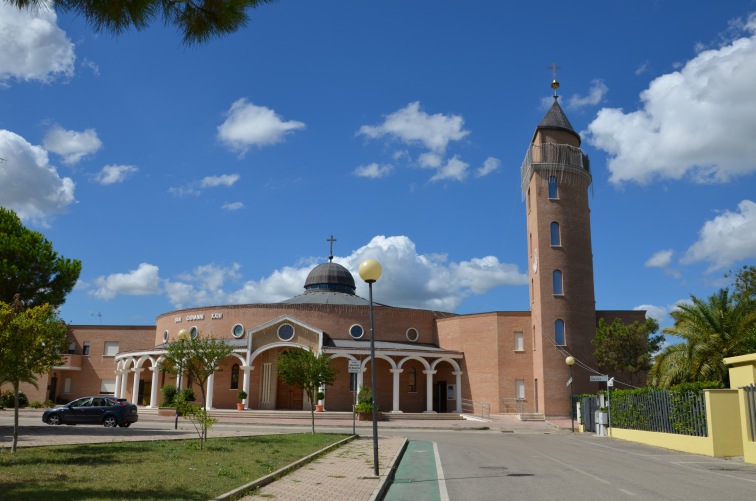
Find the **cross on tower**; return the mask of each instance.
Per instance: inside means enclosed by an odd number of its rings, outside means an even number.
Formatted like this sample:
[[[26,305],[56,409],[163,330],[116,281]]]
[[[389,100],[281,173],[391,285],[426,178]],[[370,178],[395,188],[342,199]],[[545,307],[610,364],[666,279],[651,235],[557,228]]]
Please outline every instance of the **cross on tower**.
[[[330,242],[330,248],[329,261],[332,261],[333,259],[333,242],[337,241],[337,238],[336,240],[332,234],[329,239],[326,240],[329,242]]]
[[[553,78],[553,82],[552,80],[551,86],[554,91],[554,96],[556,99],[557,95],[557,90],[559,87],[559,83],[557,80],[556,76],[557,70],[562,68],[560,66],[556,65],[555,61],[552,61],[552,64],[546,68],[552,70]]]

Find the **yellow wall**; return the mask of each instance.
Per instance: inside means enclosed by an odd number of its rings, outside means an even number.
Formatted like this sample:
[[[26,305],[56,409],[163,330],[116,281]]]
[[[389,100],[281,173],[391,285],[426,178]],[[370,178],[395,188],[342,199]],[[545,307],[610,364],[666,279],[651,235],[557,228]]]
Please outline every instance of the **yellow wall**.
[[[705,390],[708,434],[712,445],[712,455],[718,457],[743,456],[743,443],[741,433],[741,424],[740,405],[738,397],[738,390],[728,389],[724,390]]]
[[[665,433],[634,430],[615,428],[610,428],[609,435],[614,438],[675,450],[691,453],[712,456],[714,455],[714,448],[710,437],[698,437]]]
[[[756,354],[750,354],[735,357],[725,358],[724,363],[729,365],[730,387],[736,389],[740,387],[756,383]]]

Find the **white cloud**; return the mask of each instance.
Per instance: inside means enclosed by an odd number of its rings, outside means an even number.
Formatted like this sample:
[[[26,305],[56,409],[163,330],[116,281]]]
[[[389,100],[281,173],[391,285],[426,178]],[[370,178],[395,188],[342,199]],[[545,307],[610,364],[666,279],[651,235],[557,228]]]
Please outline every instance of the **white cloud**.
[[[244,204],[241,202],[234,202],[230,203],[227,203],[222,206],[223,210],[234,211],[239,210],[243,208],[244,208]]]
[[[603,108],[588,127],[590,143],[609,153],[608,167],[611,173],[610,180],[616,184],[630,181],[645,184],[657,179],[680,179],[687,176],[696,182],[722,182],[756,171],[756,102],[753,98],[753,83],[756,79],[756,15],[752,15],[744,27],[749,34],[717,49],[700,52],[679,70],[656,78],[641,95],[642,109],[626,113],[619,109]]]
[[[99,277],[94,282],[97,288],[90,293],[101,299],[108,300],[113,299],[117,294],[134,295],[140,295],[159,294],[161,291],[159,273],[159,267],[145,263],[141,263],[137,270],[132,270],[127,273],[117,273]]]
[[[248,102],[244,97],[234,102],[226,114],[226,120],[217,128],[219,140],[232,150],[243,156],[249,148],[255,146],[262,147],[278,143],[284,140],[285,135],[305,127],[304,123],[297,121],[284,121],[272,110],[263,106],[258,106]]]
[[[139,170],[137,167],[128,165],[106,165],[100,172],[96,174],[95,179],[99,184],[106,185],[120,183],[124,181]]]
[[[669,249],[666,250],[658,251],[646,261],[644,265],[647,267],[665,268],[670,265],[672,258],[673,254],[673,250]]]
[[[64,212],[70,204],[75,203],[74,192],[75,185],[72,179],[60,177],[55,167],[50,165],[47,152],[42,147],[33,145],[17,134],[6,130],[0,130],[0,158],[4,159],[0,164],[0,205],[14,210],[23,221],[34,221],[45,226],[51,216]]]
[[[591,82],[591,85],[588,95],[584,96],[580,96],[576,94],[572,95],[567,101],[567,107],[570,109],[577,109],[589,106],[594,106],[599,104],[605,100],[605,97],[608,91],[608,88],[603,81],[604,80],[596,79]]]
[[[443,161],[443,156],[438,154],[434,152],[426,152],[418,156],[418,162],[421,167],[426,168],[437,168],[441,166]]]
[[[484,162],[483,166],[477,169],[476,173],[476,177],[483,177],[499,169],[501,165],[501,163],[499,159],[492,157],[488,157]]]
[[[92,154],[101,148],[102,144],[94,129],[87,129],[81,132],[70,130],[65,130],[61,126],[56,124],[46,134],[43,143],[46,149],[62,156],[65,164],[73,164],[77,163],[84,157]]]
[[[406,236],[376,236],[367,244],[345,257],[335,257],[334,261],[346,267],[354,275],[358,296],[367,297],[367,285],[360,279],[357,271],[360,263],[368,257],[377,259],[382,265],[383,273],[374,292],[376,301],[398,307],[414,307],[453,311],[470,295],[483,294],[498,286],[522,286],[527,284],[527,274],[520,273],[515,264],[500,263],[493,255],[456,263],[448,261],[445,255],[418,253],[413,242]],[[274,271],[268,276],[256,281],[241,281],[240,267],[237,263],[227,267],[208,265],[198,267],[190,273],[162,282],[162,288],[169,301],[177,308],[206,304],[237,304],[278,302],[303,293],[305,280],[313,267],[322,261],[307,257],[295,266],[288,266]],[[115,291],[113,286],[104,290]],[[137,274],[132,271],[127,277]],[[156,280],[148,282],[154,286]],[[100,296],[107,296],[103,291]]]
[[[11,79],[30,81],[35,80],[48,83],[60,76],[69,77],[74,74],[74,46],[63,31],[57,25],[57,17],[54,9],[48,2],[36,9],[19,9],[3,1],[0,5],[0,76],[0,85],[5,84]]]
[[[200,182],[200,187],[211,187],[224,186],[229,187],[236,183],[241,177],[237,174],[224,174],[226,175],[214,176],[210,176],[203,178]]]
[[[357,167],[354,171],[354,175],[361,177],[374,178],[382,178],[388,176],[393,170],[393,166],[387,164],[381,165],[374,162],[364,166]]]
[[[437,181],[449,179],[460,181],[464,180],[468,173],[467,171],[469,164],[461,160],[458,156],[455,156],[448,160],[446,164],[439,168],[434,176],[431,177],[430,181]]]
[[[756,203],[750,200],[743,200],[738,205],[738,211],[732,212],[726,211],[705,223],[699,233],[699,240],[692,245],[686,252],[681,261],[684,265],[701,261],[706,261],[710,263],[709,271],[715,271],[731,265],[736,262],[745,259],[756,258]]]
[[[375,126],[364,125],[359,129],[358,133],[374,139],[387,135],[407,144],[414,144],[419,143],[435,153],[443,153],[450,141],[458,141],[470,133],[463,129],[464,122],[461,116],[437,114],[430,115],[420,110],[420,102],[413,102],[403,108],[388,115],[383,124]]]
[[[240,179],[240,175],[236,174],[223,174],[225,175],[213,176],[209,176],[205,177],[199,181],[192,181],[188,182],[183,186],[171,187],[167,190],[172,194],[180,197],[193,195],[198,197],[202,192],[202,188],[231,187]]]

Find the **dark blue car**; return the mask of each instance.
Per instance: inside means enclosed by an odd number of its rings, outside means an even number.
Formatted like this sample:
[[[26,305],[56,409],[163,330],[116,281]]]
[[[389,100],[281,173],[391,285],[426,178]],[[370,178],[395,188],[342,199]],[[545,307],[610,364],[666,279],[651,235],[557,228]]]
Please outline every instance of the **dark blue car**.
[[[42,421],[50,425],[56,425],[65,424],[69,425],[86,424],[104,425],[106,427],[128,427],[133,423],[138,421],[137,406],[126,401],[108,396],[94,396],[80,398],[67,404],[46,410],[42,417]]]

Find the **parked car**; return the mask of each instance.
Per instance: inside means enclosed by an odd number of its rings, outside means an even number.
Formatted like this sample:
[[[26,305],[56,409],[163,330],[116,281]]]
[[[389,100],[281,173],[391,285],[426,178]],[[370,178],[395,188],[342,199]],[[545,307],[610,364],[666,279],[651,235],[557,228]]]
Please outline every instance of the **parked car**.
[[[126,401],[108,396],[91,396],[77,399],[67,404],[48,409],[43,413],[42,421],[50,425],[68,424],[66,425],[87,424],[103,425],[107,427],[128,427],[133,423],[138,421],[137,406]]]

